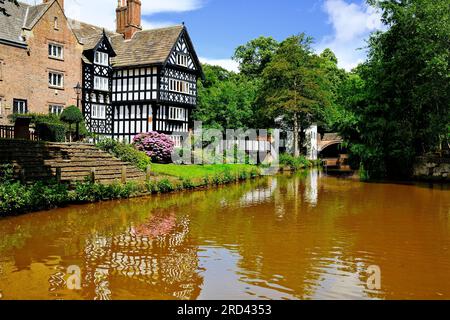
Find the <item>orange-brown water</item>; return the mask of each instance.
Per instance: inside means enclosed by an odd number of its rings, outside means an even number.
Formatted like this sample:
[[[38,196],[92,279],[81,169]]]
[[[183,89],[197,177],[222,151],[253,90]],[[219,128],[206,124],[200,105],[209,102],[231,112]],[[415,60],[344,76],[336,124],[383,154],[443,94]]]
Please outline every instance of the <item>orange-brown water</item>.
[[[450,190],[442,185],[366,184],[352,180],[321,176],[318,172],[289,176],[279,176],[213,190],[72,207],[0,220],[0,294],[3,299],[419,299],[450,299]],[[68,290],[66,282],[77,285],[77,278],[67,276],[67,268],[80,271],[80,290]],[[381,282],[373,282],[368,271],[369,266],[379,266]],[[381,286],[379,290],[369,285],[374,283]]]

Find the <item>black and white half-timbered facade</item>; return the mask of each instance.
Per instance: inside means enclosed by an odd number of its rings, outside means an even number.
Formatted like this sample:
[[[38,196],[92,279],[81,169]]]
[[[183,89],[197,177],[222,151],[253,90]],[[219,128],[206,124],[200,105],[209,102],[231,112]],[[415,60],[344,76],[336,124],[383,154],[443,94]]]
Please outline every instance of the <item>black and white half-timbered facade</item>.
[[[137,134],[155,131],[171,135],[176,145],[180,145],[183,136],[187,135],[193,124],[191,120],[193,110],[197,103],[197,81],[202,75],[201,66],[187,31],[184,25],[160,29],[136,31],[131,39],[125,39],[122,34],[108,33],[87,24],[82,33],[95,33],[85,39],[83,61],[83,94],[82,104],[88,130],[96,135],[103,136],[130,143]]]

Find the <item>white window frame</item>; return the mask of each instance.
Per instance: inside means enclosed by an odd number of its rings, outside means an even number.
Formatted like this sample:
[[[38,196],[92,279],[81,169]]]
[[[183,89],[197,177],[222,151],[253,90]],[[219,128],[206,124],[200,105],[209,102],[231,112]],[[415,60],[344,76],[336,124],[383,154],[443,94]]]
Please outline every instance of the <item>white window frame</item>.
[[[18,103],[19,105],[17,109],[17,112],[14,113],[19,114],[24,114],[28,113],[28,109],[27,100],[19,99],[13,99],[13,113],[15,110],[15,103]]]
[[[54,43],[50,43],[48,44],[49,54],[49,58],[57,59],[62,60],[64,59],[64,46],[59,44]],[[58,49],[60,49],[60,52],[58,52]]]
[[[188,120],[187,119],[187,115],[186,117],[187,111],[187,110],[183,108],[175,107],[169,107],[169,120],[184,121]]]
[[[184,53],[177,52],[175,56],[176,56],[176,64],[180,66],[187,67],[188,67],[189,63],[189,56],[186,54],[182,54]]]
[[[51,104],[49,106],[49,114],[60,115],[62,112],[64,108],[64,106],[63,105]]]
[[[54,88],[63,89],[64,87],[64,74],[61,72],[53,71],[49,71],[49,87]],[[59,81],[60,79],[60,83]]]
[[[169,91],[185,94],[189,94],[190,85],[188,82],[180,80],[173,79],[169,79]]]
[[[104,66],[109,66],[109,57],[108,53],[106,53],[97,51],[95,52],[94,63],[96,64]]]
[[[109,78],[97,76],[95,76],[94,79],[94,88],[95,90],[104,91],[109,91]]]
[[[105,105],[97,104],[92,104],[91,109],[91,115],[92,119],[106,119],[106,107]]]

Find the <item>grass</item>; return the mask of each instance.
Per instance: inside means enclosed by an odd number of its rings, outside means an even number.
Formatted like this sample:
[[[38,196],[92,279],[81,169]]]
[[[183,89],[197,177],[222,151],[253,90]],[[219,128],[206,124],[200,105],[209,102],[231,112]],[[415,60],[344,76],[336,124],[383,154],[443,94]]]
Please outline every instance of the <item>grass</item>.
[[[243,172],[247,172],[248,173],[255,169],[255,166],[251,165],[237,164],[228,164],[206,165],[180,165],[170,164],[166,165],[158,164],[152,164],[151,168],[153,172],[159,175],[163,175],[167,176],[176,177],[182,179],[188,179],[193,180],[202,179],[206,177],[222,176],[226,173],[235,176]]]

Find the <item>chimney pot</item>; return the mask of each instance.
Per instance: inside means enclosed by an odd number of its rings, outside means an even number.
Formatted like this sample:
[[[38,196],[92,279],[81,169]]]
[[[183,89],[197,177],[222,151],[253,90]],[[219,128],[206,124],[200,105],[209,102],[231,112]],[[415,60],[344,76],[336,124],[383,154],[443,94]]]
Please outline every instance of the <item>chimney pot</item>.
[[[131,39],[136,32],[142,30],[141,21],[141,0],[118,0],[118,6],[116,10],[116,32],[124,35],[125,39]]]

